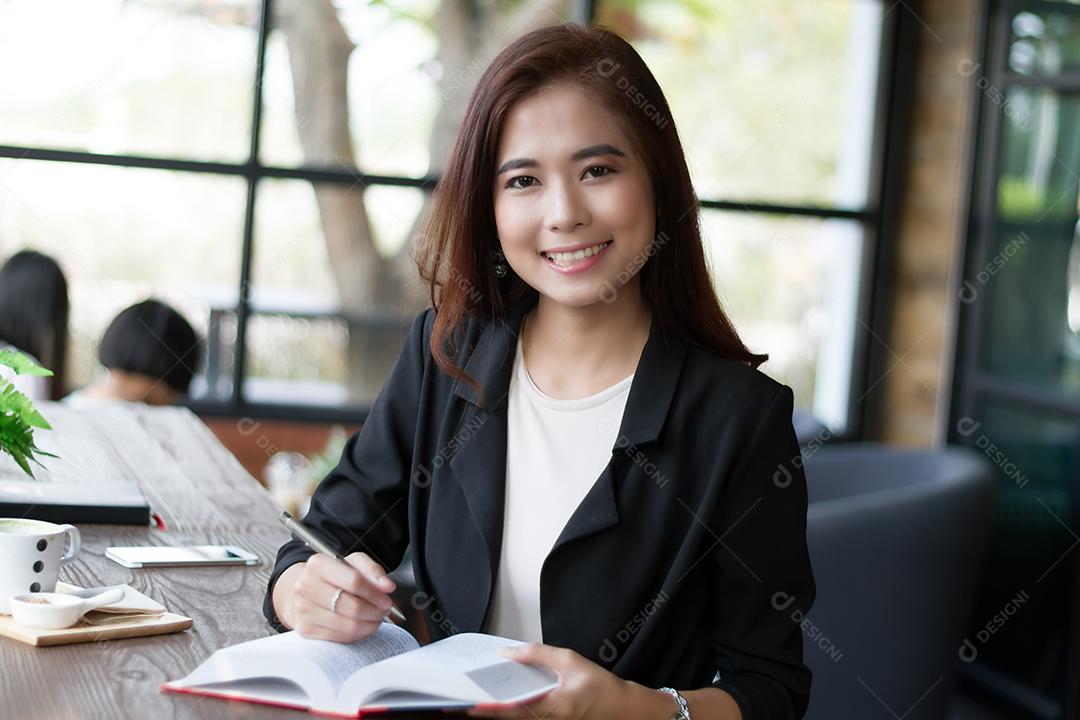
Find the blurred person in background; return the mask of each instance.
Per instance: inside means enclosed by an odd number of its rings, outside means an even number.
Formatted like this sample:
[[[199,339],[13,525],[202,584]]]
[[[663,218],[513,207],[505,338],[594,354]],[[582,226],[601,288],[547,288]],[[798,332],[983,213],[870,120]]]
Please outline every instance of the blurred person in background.
[[[168,405],[176,402],[187,393],[201,357],[201,338],[178,311],[160,301],[149,299],[129,307],[116,316],[103,335],[99,348],[98,357],[107,374],[66,398],[65,402],[77,406],[99,401],[141,402],[152,405]]]
[[[52,378],[16,375],[6,367],[0,367],[0,376],[12,381],[16,388],[34,400],[59,400],[65,393],[65,372],[68,336],[69,303],[67,281],[57,262],[48,256],[34,251],[21,251],[12,256],[0,269],[0,349],[13,349],[30,356],[34,361],[53,372]]]

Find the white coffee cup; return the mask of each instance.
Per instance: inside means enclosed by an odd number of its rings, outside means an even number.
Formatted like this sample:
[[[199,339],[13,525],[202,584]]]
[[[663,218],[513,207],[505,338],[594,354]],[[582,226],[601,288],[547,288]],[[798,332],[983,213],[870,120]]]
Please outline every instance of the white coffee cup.
[[[60,566],[76,559],[80,549],[81,541],[79,530],[71,525],[19,518],[0,518],[0,613],[10,613],[10,600],[12,596],[33,592],[55,592]],[[69,539],[65,553],[65,535]]]

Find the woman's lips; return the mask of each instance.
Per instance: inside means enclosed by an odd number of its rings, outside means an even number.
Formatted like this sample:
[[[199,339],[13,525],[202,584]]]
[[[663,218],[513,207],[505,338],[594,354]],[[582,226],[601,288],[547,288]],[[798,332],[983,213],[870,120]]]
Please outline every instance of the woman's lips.
[[[599,244],[605,245],[600,251],[590,256],[575,261],[571,264],[566,266],[561,266],[557,264],[545,254],[541,252],[541,257],[547,266],[552,269],[563,274],[570,274],[584,271],[596,264],[612,245],[613,241],[609,240]]]

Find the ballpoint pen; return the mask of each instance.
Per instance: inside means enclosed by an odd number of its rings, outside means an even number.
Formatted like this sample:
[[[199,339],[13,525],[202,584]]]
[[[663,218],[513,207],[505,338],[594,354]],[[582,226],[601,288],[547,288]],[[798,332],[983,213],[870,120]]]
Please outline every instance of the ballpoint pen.
[[[278,518],[293,535],[317,552],[334,558],[342,562],[347,562],[340,552],[336,551],[330,543],[314,530],[295,518],[287,511],[283,511]],[[389,611],[401,620],[406,621],[405,615],[395,606],[391,604]]]

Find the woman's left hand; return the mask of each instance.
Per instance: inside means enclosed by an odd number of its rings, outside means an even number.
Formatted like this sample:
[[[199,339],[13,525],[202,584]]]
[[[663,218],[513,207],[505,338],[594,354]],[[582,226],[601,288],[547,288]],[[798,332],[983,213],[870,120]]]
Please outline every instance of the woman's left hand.
[[[520,718],[524,720],[545,720],[628,717],[633,713],[621,711],[632,693],[628,692],[629,683],[572,650],[538,643],[530,643],[522,646],[500,649],[501,654],[516,661],[549,668],[559,676],[559,686],[544,696],[524,705],[510,708],[471,710],[467,713],[472,716],[495,718]]]

